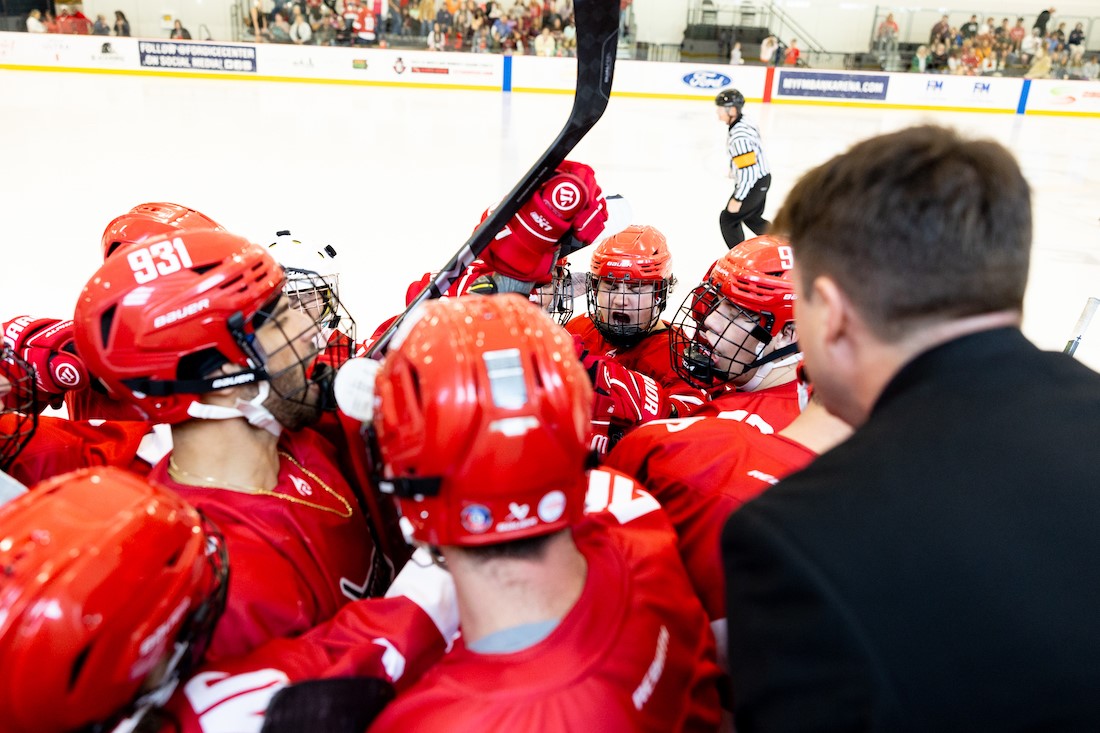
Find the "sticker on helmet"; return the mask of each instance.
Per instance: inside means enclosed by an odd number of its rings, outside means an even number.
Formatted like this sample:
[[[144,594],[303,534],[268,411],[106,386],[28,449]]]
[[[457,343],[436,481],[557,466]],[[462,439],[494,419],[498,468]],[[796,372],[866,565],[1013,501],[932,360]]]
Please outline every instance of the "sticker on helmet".
[[[472,504],[464,508],[461,512],[460,517],[460,521],[463,527],[469,532],[476,534],[482,534],[489,530],[492,526],[492,514],[488,508],[479,504]]]
[[[563,515],[565,510],[566,500],[565,494],[559,490],[554,490],[543,496],[538,503],[537,510],[538,517],[544,522],[551,523],[558,521]]]

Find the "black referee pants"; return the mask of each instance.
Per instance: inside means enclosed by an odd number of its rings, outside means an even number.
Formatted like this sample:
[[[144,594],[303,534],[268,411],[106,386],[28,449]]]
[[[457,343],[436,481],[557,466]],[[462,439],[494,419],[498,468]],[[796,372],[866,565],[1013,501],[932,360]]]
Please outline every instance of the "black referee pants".
[[[768,174],[761,178],[753,187],[741,205],[740,210],[736,213],[731,213],[724,208],[720,215],[720,228],[727,247],[731,249],[745,240],[742,224],[747,227],[757,236],[765,234],[770,226],[770,222],[763,217],[767,194],[772,176]],[[731,194],[730,201],[734,200]]]

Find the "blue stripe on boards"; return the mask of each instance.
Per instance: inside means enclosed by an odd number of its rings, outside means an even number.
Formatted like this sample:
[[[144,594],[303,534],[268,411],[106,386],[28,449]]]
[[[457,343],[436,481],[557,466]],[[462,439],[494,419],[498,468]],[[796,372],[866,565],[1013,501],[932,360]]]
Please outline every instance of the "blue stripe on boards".
[[[1028,97],[1031,83],[1031,79],[1024,79],[1017,109],[1017,114],[1025,114]]]
[[[503,55],[503,74],[502,91],[509,92],[512,90],[512,57],[509,55]]]

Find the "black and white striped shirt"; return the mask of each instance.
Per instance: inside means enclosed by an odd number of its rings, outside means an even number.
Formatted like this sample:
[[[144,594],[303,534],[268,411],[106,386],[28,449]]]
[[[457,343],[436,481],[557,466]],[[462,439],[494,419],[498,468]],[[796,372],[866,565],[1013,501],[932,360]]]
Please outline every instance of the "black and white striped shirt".
[[[743,201],[757,182],[765,176],[770,174],[770,167],[764,153],[758,129],[741,116],[735,123],[729,126],[727,146],[730,159],[730,174],[737,182],[733,198]]]

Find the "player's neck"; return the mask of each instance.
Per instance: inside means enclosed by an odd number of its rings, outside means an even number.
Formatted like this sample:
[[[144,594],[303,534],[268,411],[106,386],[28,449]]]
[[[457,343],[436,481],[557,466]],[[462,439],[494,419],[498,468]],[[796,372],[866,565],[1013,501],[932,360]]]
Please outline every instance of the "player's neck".
[[[853,432],[852,427],[827,411],[817,400],[811,400],[801,414],[778,434],[785,438],[800,444],[817,454],[826,452],[847,439]]]
[[[473,643],[491,634],[526,624],[562,619],[573,607],[581,596],[587,575],[587,561],[577,548],[570,532],[562,532],[551,540],[541,560],[502,558],[479,562],[448,557],[448,566],[454,576],[463,636],[467,644]]]
[[[278,482],[279,460],[277,446],[278,438],[266,430],[249,425],[243,417],[224,420],[192,420],[173,426],[172,478],[180,483],[199,486],[208,485],[220,485],[268,490],[273,489]]]

